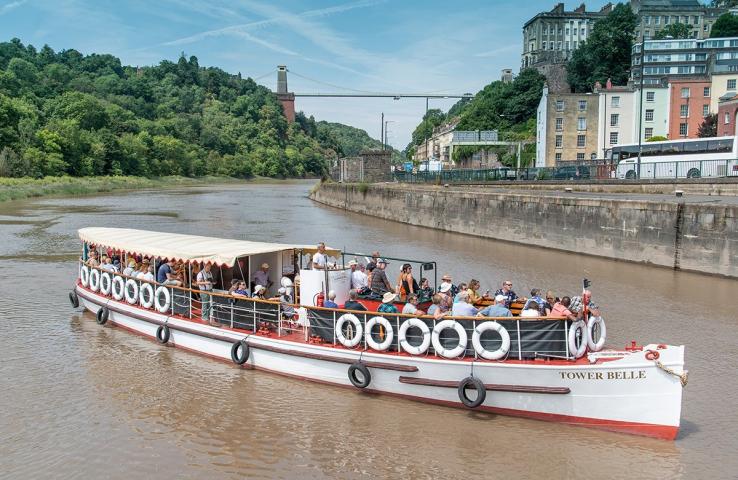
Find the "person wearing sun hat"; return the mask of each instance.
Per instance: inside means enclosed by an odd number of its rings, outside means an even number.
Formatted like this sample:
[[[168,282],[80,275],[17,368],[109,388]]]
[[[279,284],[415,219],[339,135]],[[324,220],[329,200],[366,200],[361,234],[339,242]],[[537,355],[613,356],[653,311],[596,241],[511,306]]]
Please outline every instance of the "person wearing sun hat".
[[[388,279],[385,270],[387,264],[386,260],[380,258],[377,261],[377,266],[372,273],[371,286],[372,293],[376,295],[383,295],[387,292],[391,292],[393,288]]]
[[[383,313],[399,313],[397,307],[393,303],[397,296],[394,292],[385,292],[382,298],[382,304],[378,307],[377,311]]]

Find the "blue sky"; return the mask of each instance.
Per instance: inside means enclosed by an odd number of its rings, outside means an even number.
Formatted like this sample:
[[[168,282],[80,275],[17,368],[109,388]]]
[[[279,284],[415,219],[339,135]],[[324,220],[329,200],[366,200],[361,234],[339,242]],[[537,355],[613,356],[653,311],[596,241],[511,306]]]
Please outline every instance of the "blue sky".
[[[50,0],[0,0],[0,39],[6,41],[15,36],[40,48],[45,42],[56,50],[74,48],[84,53],[112,53],[128,65],[152,65],[165,58],[175,60],[181,52],[197,56],[201,65],[214,66],[255,78],[274,70],[279,63],[289,66],[289,90],[300,93],[345,91],[336,86],[363,91],[413,93],[474,93],[493,80],[499,79],[501,68],[519,69],[522,40],[522,24],[536,13],[553,8],[555,1],[485,0],[442,1],[438,0],[143,0],[122,1]],[[385,112],[391,145],[403,149],[424,112],[425,99],[316,99],[298,98],[296,108],[321,120],[336,121],[360,127],[379,139],[381,112]],[[276,88],[276,72],[257,81],[271,88]],[[447,109],[454,101],[431,100],[431,107]],[[606,1],[587,2],[588,9],[600,8]],[[567,2],[568,10],[581,2]]]

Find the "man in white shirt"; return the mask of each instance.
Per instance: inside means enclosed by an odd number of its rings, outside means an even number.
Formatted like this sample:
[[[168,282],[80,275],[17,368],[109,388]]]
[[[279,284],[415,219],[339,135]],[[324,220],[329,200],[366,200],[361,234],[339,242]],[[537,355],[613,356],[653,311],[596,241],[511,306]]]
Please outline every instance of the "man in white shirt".
[[[211,300],[211,295],[204,293],[211,291],[213,287],[213,277],[211,273],[211,264],[205,264],[203,269],[197,274],[196,282],[201,292],[200,296],[202,304],[201,311],[201,315],[202,319],[208,321],[210,324]]]
[[[325,244],[322,242],[317,245],[318,251],[314,254],[312,259],[313,269],[325,269],[327,264],[327,257],[325,253]]]
[[[359,292],[369,287],[368,286],[368,277],[365,271],[364,265],[359,264],[355,261],[351,261],[356,264],[353,268],[354,268],[351,275],[351,288]],[[351,262],[349,263],[351,266]]]

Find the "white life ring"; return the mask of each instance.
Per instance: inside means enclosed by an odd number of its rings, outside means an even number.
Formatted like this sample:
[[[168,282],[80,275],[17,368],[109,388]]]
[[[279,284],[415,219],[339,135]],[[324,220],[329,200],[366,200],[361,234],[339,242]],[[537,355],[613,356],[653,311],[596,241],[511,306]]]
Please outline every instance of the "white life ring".
[[[510,336],[506,328],[496,321],[486,321],[477,325],[473,332],[472,341],[473,346],[476,353],[483,358],[489,360],[497,360],[504,357],[509,351],[511,341]],[[493,330],[499,333],[502,341],[501,345],[497,350],[493,351],[486,350],[481,343],[481,337],[483,333],[490,330]]]
[[[142,282],[140,287],[139,296],[139,301],[141,306],[145,308],[151,308],[154,303],[154,290],[151,284]]]
[[[591,317],[588,324],[587,329],[588,336],[587,341],[588,348],[592,351],[596,352],[601,350],[604,346],[606,339],[606,327],[604,319],[600,316]],[[598,341],[594,342],[593,336],[593,332],[595,324],[600,324],[600,336]]]
[[[138,300],[139,292],[139,287],[134,279],[130,278],[126,280],[124,287],[124,293],[126,301],[130,304],[136,304]]]
[[[155,305],[157,310],[161,313],[166,313],[169,311],[171,304],[171,296],[168,288],[164,286],[159,286],[156,290],[154,296]],[[160,301],[162,292],[164,295],[164,301],[162,304],[161,299]]]
[[[412,318],[401,324],[398,334],[399,343],[403,350],[412,355],[420,355],[425,353],[429,348],[431,341],[431,335],[430,330],[427,324],[418,318]],[[414,346],[409,343],[407,339],[407,331],[412,327],[416,327],[420,329],[424,338],[419,346]]]
[[[100,277],[100,292],[107,296],[111,291],[111,276],[109,272],[104,272]]]
[[[84,265],[83,265],[80,270],[80,278],[81,282],[84,287],[88,287],[89,283],[89,270],[88,266]]]
[[[119,276],[115,276],[112,280],[112,295],[114,299],[120,301],[124,296],[124,286],[125,282],[123,278]]]
[[[375,316],[365,323],[365,340],[368,346],[377,351],[386,351],[390,346],[394,338],[394,332],[391,323],[386,318],[379,316]],[[385,339],[380,343],[374,340],[371,331],[373,327],[378,324],[385,328]]]
[[[460,323],[454,320],[449,319],[437,323],[432,332],[432,343],[436,353],[446,358],[455,358],[461,355],[465,352],[468,339],[466,331]],[[458,345],[452,349],[448,349],[444,348],[440,341],[440,334],[443,330],[453,328],[457,333],[459,337]]]
[[[89,287],[93,292],[97,292],[99,290],[100,284],[100,271],[96,269],[92,269],[90,272],[89,279]]]
[[[582,357],[586,351],[587,345],[587,329],[584,320],[579,320],[574,322],[573,322],[569,329],[568,336],[568,341],[569,353],[578,359]],[[581,329],[582,334],[582,338],[578,348],[576,343],[577,331]]]
[[[348,348],[353,348],[361,341],[363,334],[363,328],[361,323],[355,315],[351,314],[344,314],[336,321],[335,332],[337,340],[343,345]],[[346,322],[350,322],[354,326],[355,332],[353,338],[347,339],[343,333],[342,328]]]

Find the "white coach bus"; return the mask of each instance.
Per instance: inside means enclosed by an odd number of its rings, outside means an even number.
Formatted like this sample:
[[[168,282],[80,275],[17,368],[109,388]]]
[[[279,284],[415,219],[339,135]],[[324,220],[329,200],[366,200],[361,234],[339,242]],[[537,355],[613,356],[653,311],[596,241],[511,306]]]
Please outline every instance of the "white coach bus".
[[[738,152],[737,137],[724,137],[704,138],[669,141],[644,142],[641,147],[641,178],[645,179],[692,178],[738,176]],[[606,151],[607,157],[617,164],[616,174],[619,179],[637,179],[638,144],[616,145]]]

